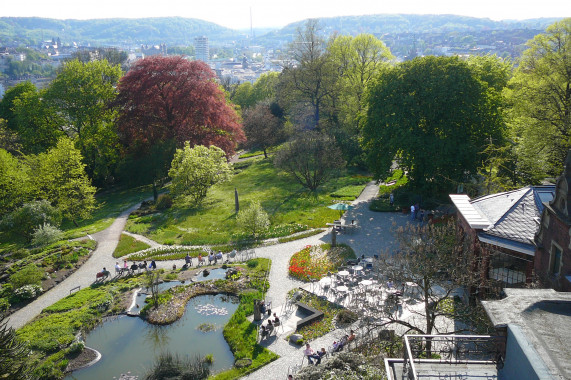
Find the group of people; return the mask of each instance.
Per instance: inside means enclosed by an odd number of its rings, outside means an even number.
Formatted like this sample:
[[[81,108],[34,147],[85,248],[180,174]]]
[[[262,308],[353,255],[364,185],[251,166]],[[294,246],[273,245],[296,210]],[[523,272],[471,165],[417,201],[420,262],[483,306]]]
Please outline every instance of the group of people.
[[[316,360],[315,365],[319,365],[320,364],[322,359],[326,354],[326,350],[322,346],[321,350],[316,352],[311,348],[309,343],[306,344],[306,349],[304,350],[304,354],[308,359],[309,364],[314,364],[312,360]]]
[[[219,252],[215,254],[211,251],[207,256],[209,264],[212,264],[213,261],[215,265],[216,264],[220,261],[224,261],[223,259],[223,255],[222,251],[219,251]],[[197,266],[201,266],[206,264],[205,256],[204,258],[200,252],[197,259],[198,261]],[[192,260],[189,254],[187,254],[185,258],[185,263],[188,267],[192,265]]]
[[[333,342],[332,349],[333,352],[338,352],[342,350],[343,350],[344,346],[351,342],[352,341],[356,338],[354,330],[350,330],[350,334],[349,335],[345,335],[339,342],[335,341]]]
[[[156,263],[153,259],[148,265],[146,260],[138,264],[134,262],[129,266],[126,259],[125,261],[124,259],[123,267],[120,266],[119,262],[116,262],[115,269],[117,274],[130,273],[134,273],[139,270],[144,270],[151,269],[153,270],[157,268]]]
[[[261,339],[263,339],[268,338],[276,327],[280,325],[280,321],[275,312],[273,315],[274,317],[273,322],[271,318],[268,318],[266,327],[262,324],[260,328],[261,328]]]

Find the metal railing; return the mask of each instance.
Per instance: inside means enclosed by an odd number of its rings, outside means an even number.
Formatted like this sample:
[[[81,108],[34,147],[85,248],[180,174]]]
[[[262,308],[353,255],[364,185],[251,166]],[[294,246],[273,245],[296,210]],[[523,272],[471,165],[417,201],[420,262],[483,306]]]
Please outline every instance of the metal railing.
[[[474,335],[404,335],[405,348],[403,368],[409,380],[418,380],[417,364],[422,363],[469,364],[497,364],[500,359],[505,356],[505,344],[506,338],[502,336]]]

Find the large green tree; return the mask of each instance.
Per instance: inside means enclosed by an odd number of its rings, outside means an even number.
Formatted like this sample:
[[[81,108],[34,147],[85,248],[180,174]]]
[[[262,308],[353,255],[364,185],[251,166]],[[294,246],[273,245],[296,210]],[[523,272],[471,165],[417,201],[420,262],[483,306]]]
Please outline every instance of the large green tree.
[[[61,211],[62,215],[77,225],[77,220],[88,218],[95,207],[95,200],[94,196],[95,190],[85,171],[85,165],[82,161],[81,152],[75,148],[73,141],[68,138],[61,138],[56,146],[45,153],[40,154],[31,160],[33,187],[39,199],[46,199]]]
[[[20,206],[26,201],[30,199],[30,178],[28,166],[23,162],[12,155],[4,149],[0,149],[0,195],[0,217],[6,215]]]
[[[267,149],[281,142],[285,139],[284,122],[282,118],[274,114],[282,111],[276,103],[271,104],[267,102],[260,102],[255,106],[246,110],[243,115],[244,121],[244,128],[248,141],[248,146],[252,147],[256,147],[263,150],[265,158],[268,158]],[[274,108],[275,112],[271,112]]]
[[[308,131],[303,133],[299,133],[294,139],[284,144],[280,150],[276,153],[275,160],[275,165],[289,174],[297,182],[311,191],[315,191],[321,185],[345,166],[341,151],[335,142],[334,139],[327,135],[316,131]]]
[[[368,34],[361,34],[355,37],[349,36],[338,36],[329,42],[327,49],[340,75],[338,85],[338,90],[335,103],[338,122],[330,127],[329,133],[334,135],[344,153],[346,160],[353,163],[362,164],[362,150],[359,144],[361,133],[359,126],[359,120],[362,115],[365,104],[363,100],[368,86],[394,58],[384,43],[372,35]]]
[[[363,144],[370,168],[379,179],[388,174],[394,161],[407,171],[412,185],[427,192],[452,191],[457,184],[468,181],[477,171],[481,154],[490,138],[500,140],[504,129],[500,118],[494,118],[489,115],[498,112],[498,106],[489,95],[486,87],[467,63],[455,57],[424,57],[405,62],[383,72],[372,86],[368,96],[368,110],[363,122]]]
[[[510,122],[514,138],[518,144],[517,150],[519,162],[518,170],[524,173],[530,182],[537,182],[547,175],[557,176],[561,173],[566,154],[571,145],[571,17],[548,26],[545,32],[536,36],[527,43],[528,48],[523,54],[509,86],[507,96],[513,106]]]
[[[97,183],[104,184],[112,181],[111,176],[118,158],[118,138],[113,123],[115,112],[114,108],[110,106],[117,95],[117,84],[122,75],[120,65],[110,65],[107,60],[83,63],[78,60],[66,62],[66,63],[46,91],[45,98],[48,105],[58,113],[62,127],[70,137],[76,139],[76,145],[80,150],[83,156],[87,172]]]
[[[293,61],[290,65],[286,66],[280,76],[280,83],[279,90],[281,101],[289,111],[290,116],[294,122],[302,127],[321,129],[323,124],[322,115],[331,103],[331,97],[335,95],[337,90],[337,81],[339,73],[326,47],[326,43],[321,34],[321,29],[317,20],[313,19],[307,21],[303,28],[298,29],[297,37],[290,47]]]

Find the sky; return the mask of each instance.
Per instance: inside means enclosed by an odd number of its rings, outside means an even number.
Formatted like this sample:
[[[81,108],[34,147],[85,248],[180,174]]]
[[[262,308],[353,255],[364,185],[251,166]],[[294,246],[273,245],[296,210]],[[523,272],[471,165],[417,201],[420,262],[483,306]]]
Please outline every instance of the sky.
[[[225,0],[80,0],[3,0],[0,9],[0,17],[38,17],[66,19],[167,17],[176,16],[201,19],[234,29],[246,29],[250,27],[250,12],[253,27],[281,27],[293,22],[316,17],[329,17],[349,15],[409,13],[418,14],[453,14],[466,16],[490,18],[494,20],[513,19],[517,20],[544,17],[571,17],[571,0],[388,0]]]

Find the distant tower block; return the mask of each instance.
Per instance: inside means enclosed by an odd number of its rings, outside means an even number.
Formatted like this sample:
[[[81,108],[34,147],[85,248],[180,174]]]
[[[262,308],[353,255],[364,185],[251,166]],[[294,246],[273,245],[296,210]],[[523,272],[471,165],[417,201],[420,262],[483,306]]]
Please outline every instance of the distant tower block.
[[[209,60],[209,46],[208,37],[204,36],[200,36],[202,37],[197,37],[194,39],[195,55],[196,59],[198,60],[202,60],[204,62],[208,62]]]

